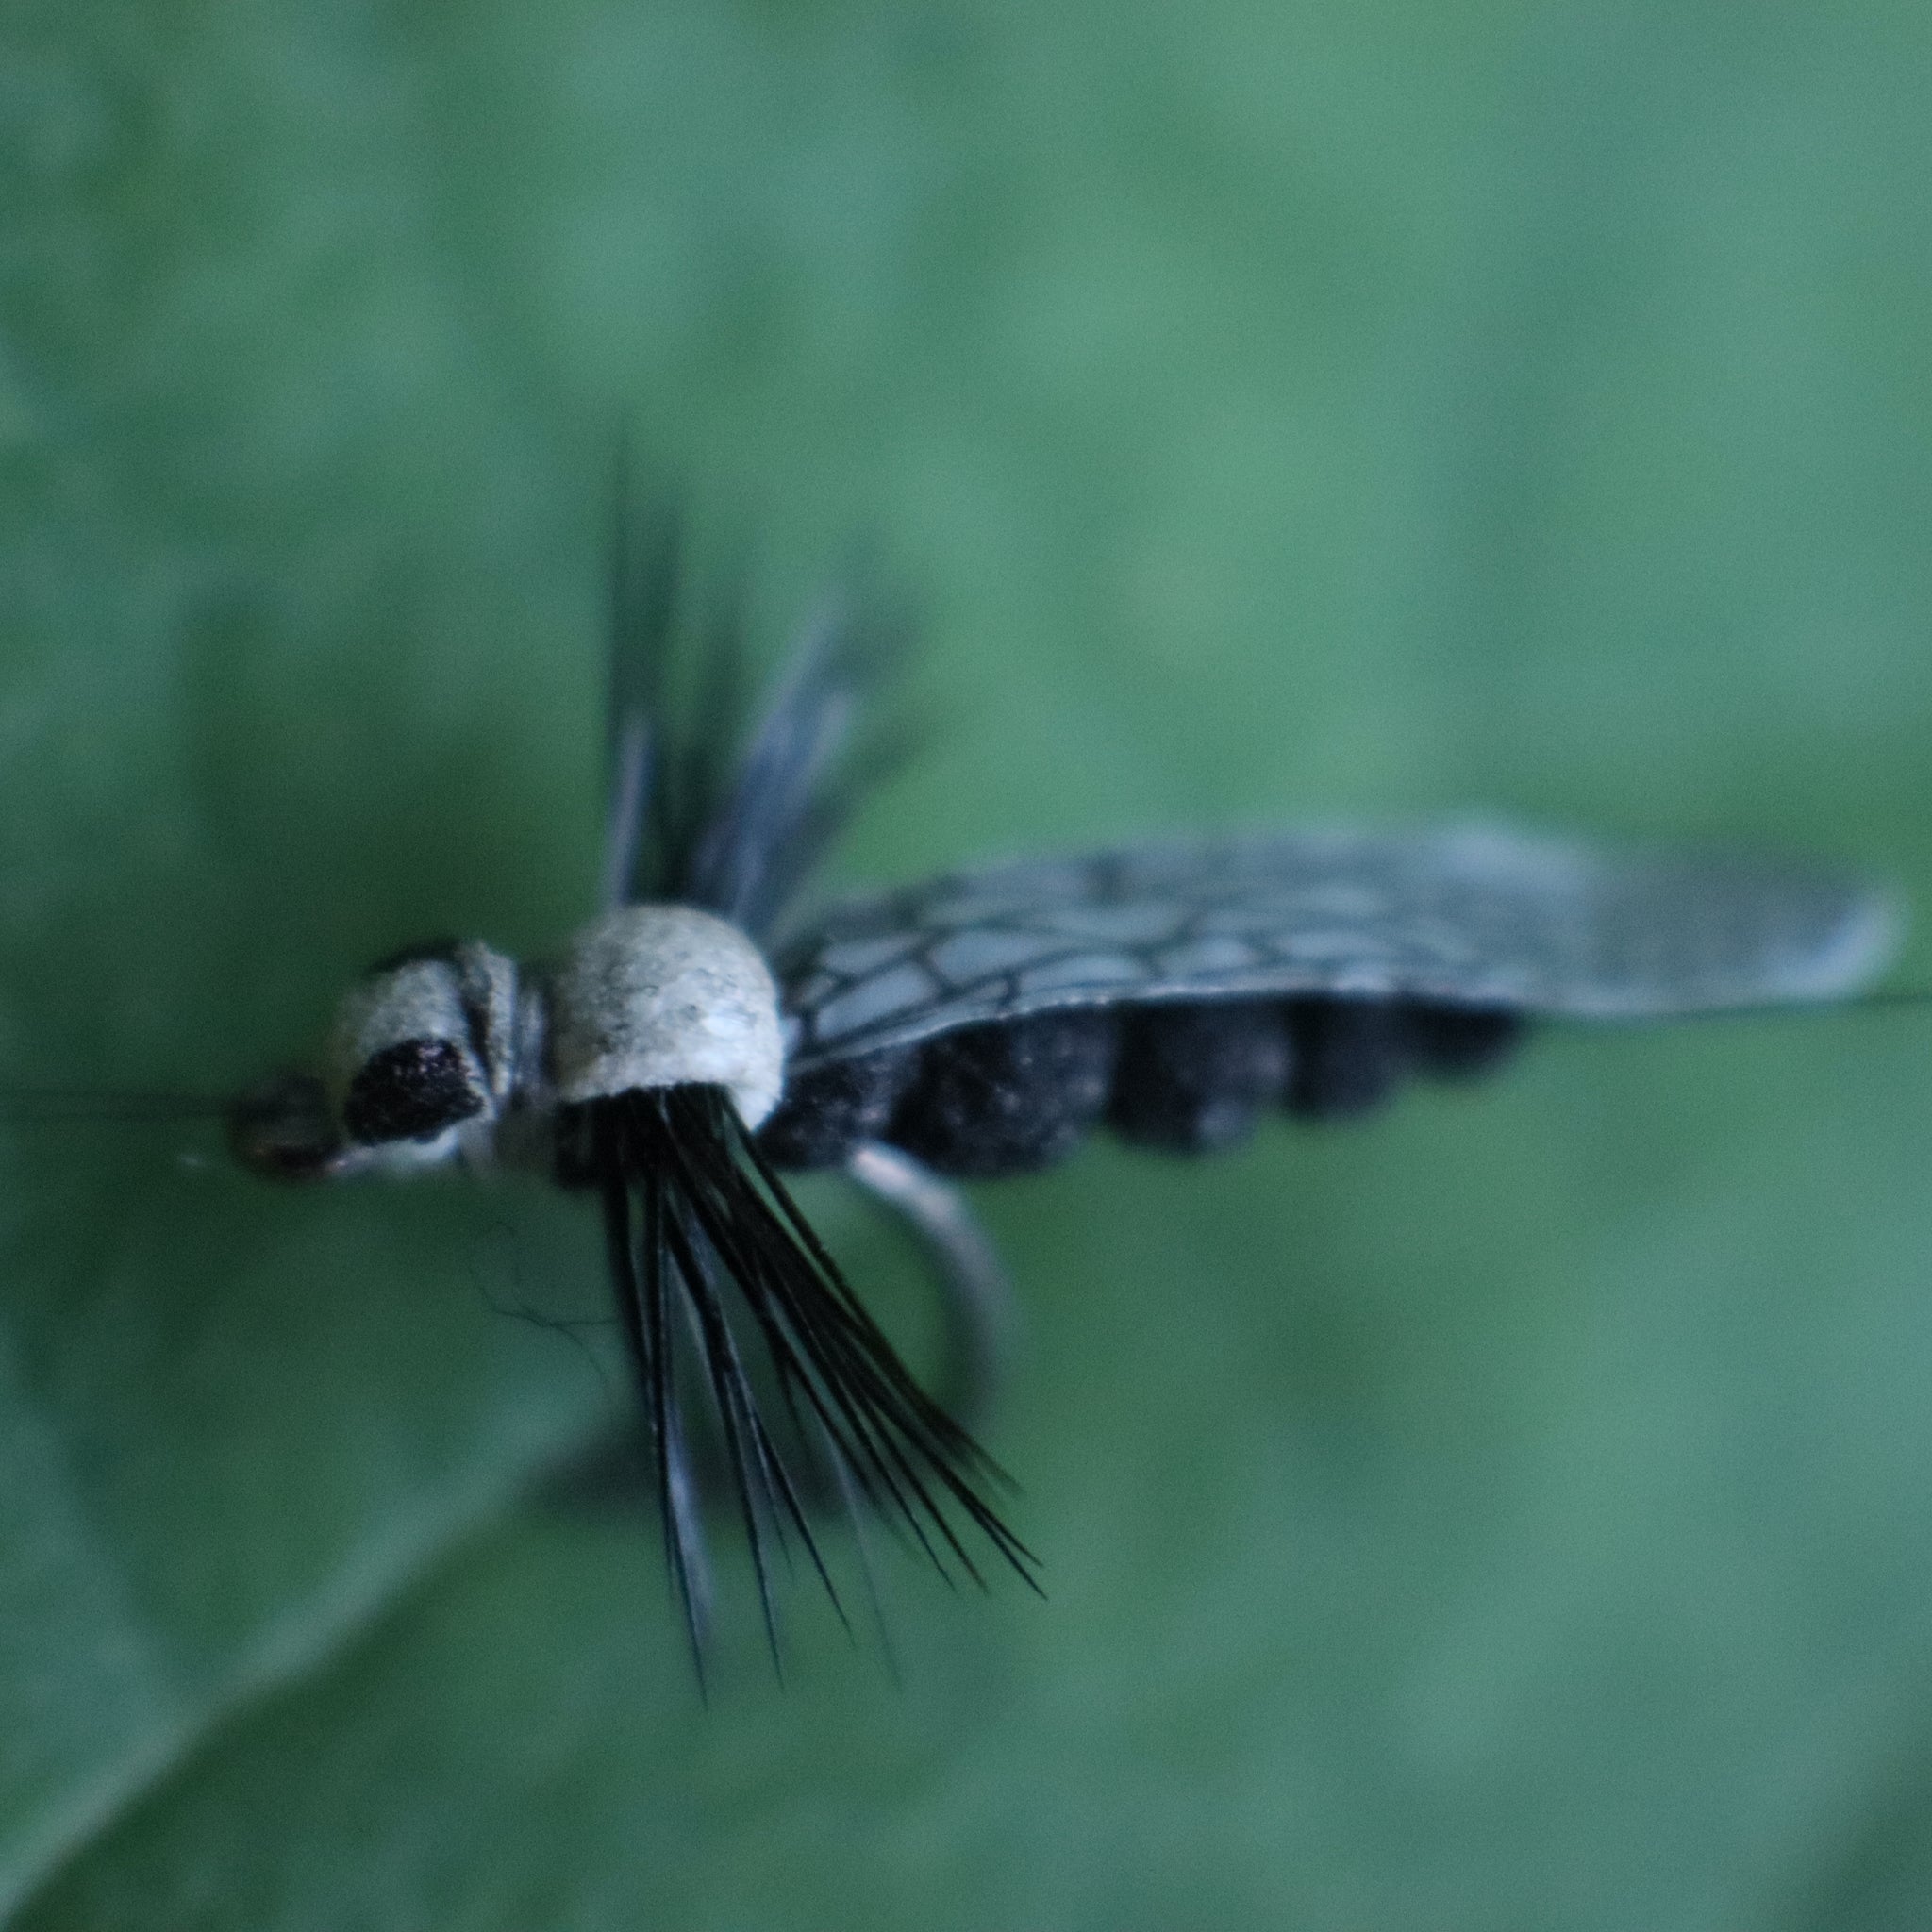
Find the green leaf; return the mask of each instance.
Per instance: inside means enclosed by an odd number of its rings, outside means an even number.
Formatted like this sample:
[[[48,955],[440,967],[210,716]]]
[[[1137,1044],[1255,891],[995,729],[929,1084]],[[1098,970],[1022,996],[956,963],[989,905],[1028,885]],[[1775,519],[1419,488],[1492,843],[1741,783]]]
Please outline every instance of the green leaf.
[[[950,1595],[908,1561],[883,1566],[892,1661],[802,1603],[781,1690],[745,1621],[700,1705],[644,1520],[569,1504],[555,1479],[607,1426],[598,1241],[578,1204],[518,1183],[276,1191],[232,1173],[210,1124],[112,1118],[114,1094],[222,1094],[309,1051],[345,978],[396,944],[449,931],[541,953],[586,911],[596,869],[602,531],[619,428],[754,562],[763,623],[775,631],[863,541],[927,617],[925,691],[946,730],[850,842],[854,877],[1174,828],[1474,808],[1589,829],[1808,847],[1925,888],[1932,681],[1925,111],[1932,25],[1910,8],[1104,7],[279,6],[25,0],[0,40],[0,1081],[103,1095],[97,1118],[9,1120],[0,1157],[0,1911],[24,1927],[1913,1927],[1932,1886],[1932,1570],[1927,1021],[1911,1011],[1545,1040],[1506,1081],[1193,1166],[1108,1149],[978,1197],[1020,1286],[1027,1334],[992,1435],[1050,1591]],[[815,1200],[866,1292],[916,1322],[917,1269],[828,1196]]]

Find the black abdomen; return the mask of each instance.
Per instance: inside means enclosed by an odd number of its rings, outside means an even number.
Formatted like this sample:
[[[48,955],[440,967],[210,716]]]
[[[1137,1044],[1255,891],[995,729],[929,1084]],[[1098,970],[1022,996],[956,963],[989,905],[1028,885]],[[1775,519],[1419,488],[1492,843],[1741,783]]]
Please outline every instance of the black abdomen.
[[[1522,1016],[1504,1009],[1402,1000],[1314,998],[1228,1000],[1065,1009],[961,1029],[909,1046],[836,1061],[796,1078],[759,1135],[765,1153],[783,1168],[817,1168],[839,1164],[861,1140],[881,1140],[903,1148],[944,1175],[987,1179],[1039,1170],[1068,1155],[1090,1129],[1103,1123],[1130,1142],[1183,1153],[1211,1152],[1243,1140],[1265,1111],[1277,1107],[1311,1121],[1354,1117],[1380,1104],[1409,1077],[1467,1078],[1485,1073],[1505,1058],[1524,1032]]]

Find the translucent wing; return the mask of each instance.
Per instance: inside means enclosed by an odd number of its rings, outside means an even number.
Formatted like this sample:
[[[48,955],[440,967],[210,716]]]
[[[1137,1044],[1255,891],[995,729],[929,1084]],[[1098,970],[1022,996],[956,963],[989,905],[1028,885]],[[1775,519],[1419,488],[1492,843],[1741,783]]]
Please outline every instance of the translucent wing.
[[[967,872],[840,904],[781,951],[776,966],[789,1015],[792,1071],[975,1024],[1067,1007],[1283,994],[1386,995],[1507,1008],[1528,1014],[1614,1021],[1843,997],[1871,982],[1892,956],[1900,920],[1887,893],[1832,870],[1723,853],[1618,850],[1480,824],[1410,833],[1322,830],[1188,844],[1161,844]]]

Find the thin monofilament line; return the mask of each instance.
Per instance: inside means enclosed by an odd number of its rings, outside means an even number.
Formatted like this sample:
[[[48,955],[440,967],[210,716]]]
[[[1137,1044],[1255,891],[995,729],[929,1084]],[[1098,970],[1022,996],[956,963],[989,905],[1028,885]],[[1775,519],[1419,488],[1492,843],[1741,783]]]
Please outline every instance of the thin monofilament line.
[[[38,1123],[46,1121],[158,1123],[201,1120],[224,1121],[233,1108],[233,1097],[175,1092],[82,1089],[0,1088],[0,1123],[12,1118]]]

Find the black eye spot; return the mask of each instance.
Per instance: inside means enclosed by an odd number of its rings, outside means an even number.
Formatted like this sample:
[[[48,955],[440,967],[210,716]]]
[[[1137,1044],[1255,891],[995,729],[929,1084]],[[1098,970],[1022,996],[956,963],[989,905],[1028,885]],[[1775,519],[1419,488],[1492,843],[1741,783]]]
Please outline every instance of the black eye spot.
[[[367,1145],[407,1140],[428,1140],[484,1108],[484,1099],[463,1049],[451,1039],[425,1037],[400,1042],[373,1055],[353,1077],[342,1109],[342,1125],[351,1140]]]

